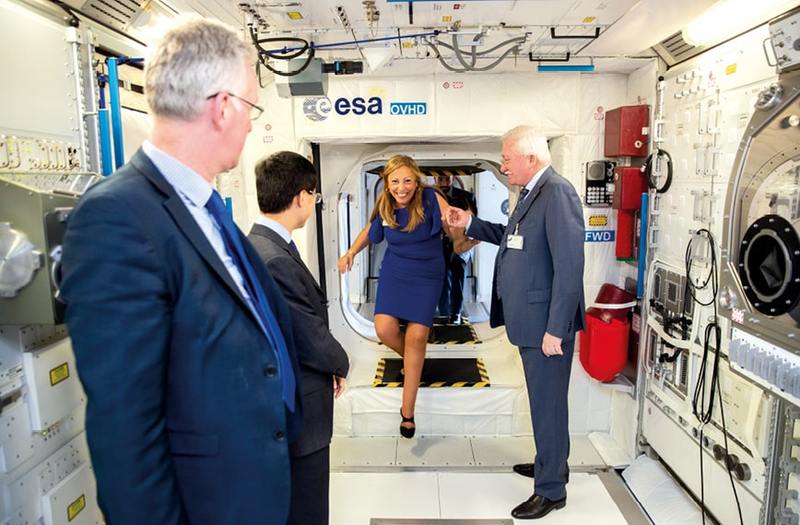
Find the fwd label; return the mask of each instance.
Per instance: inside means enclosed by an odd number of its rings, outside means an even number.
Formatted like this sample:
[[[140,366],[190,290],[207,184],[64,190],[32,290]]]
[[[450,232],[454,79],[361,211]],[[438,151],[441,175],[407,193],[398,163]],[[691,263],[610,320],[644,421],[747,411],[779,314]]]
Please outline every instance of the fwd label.
[[[585,242],[613,242],[615,239],[615,230],[591,230],[585,232]]]

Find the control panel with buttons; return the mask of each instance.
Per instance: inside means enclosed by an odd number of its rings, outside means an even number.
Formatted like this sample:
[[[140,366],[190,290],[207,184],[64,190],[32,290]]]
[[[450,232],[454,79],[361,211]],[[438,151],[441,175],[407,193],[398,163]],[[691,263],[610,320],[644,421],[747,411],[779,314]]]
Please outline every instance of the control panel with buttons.
[[[586,163],[585,168],[585,196],[584,201],[587,206],[604,207],[610,206],[614,190],[614,170],[617,162],[600,160]]]
[[[770,39],[775,58],[778,71],[782,72],[791,70],[800,67],[800,8],[770,23],[769,29]]]
[[[800,407],[800,356],[795,353],[769,343],[755,336],[737,328],[733,328],[729,349],[729,362],[732,369],[750,379],[766,389],[795,405]]]
[[[0,134],[0,171],[23,172],[49,172],[53,171],[66,172],[77,172],[81,170],[78,146],[63,141],[24,137]]]

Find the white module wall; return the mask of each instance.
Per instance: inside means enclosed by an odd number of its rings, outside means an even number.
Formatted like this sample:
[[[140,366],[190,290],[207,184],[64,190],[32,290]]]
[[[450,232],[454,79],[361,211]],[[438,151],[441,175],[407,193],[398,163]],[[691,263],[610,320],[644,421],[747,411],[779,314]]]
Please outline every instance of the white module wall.
[[[721,254],[726,191],[737,150],[753,110],[757,93],[777,79],[775,69],[767,63],[762,44],[768,33],[765,25],[705,53],[665,73],[663,147],[672,157],[673,181],[666,193],[651,195],[650,259],[645,300],[647,319],[642,349],[644,394],[641,435],[698,499],[703,491],[706,508],[722,523],[739,523],[739,518],[730,479],[734,479],[745,524],[760,523],[769,474],[766,461],[774,452],[770,445],[770,431],[776,409],[775,398],[754,382],[731,371],[727,360],[730,326],[726,318],[717,316],[710,286],[696,293],[698,300],[709,305],[694,304],[688,312],[684,310],[687,244],[692,240],[692,264],[688,278],[699,287],[712,271],[712,240],[718,268],[722,261]],[[719,392],[710,421],[704,426],[692,410],[709,405],[708,392],[717,349],[719,353]],[[706,354],[707,325],[716,320],[720,330],[720,341],[712,337]],[[675,320],[681,316],[688,320],[685,333],[677,329]],[[705,481],[702,487],[699,474],[702,455]],[[710,237],[694,235],[702,228],[710,232]],[[697,386],[704,373],[706,389]],[[702,367],[704,353],[707,357],[705,372]]]

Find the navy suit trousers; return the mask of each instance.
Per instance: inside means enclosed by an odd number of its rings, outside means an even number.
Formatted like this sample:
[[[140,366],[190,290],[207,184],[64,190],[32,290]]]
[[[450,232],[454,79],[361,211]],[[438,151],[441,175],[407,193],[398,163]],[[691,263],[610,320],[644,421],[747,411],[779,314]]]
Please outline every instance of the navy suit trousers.
[[[291,458],[291,499],[289,517],[286,525],[329,525],[329,508],[330,446],[304,456]]]
[[[524,369],[532,419],[533,431],[536,448],[534,493],[555,501],[566,496],[566,487],[570,446],[568,423],[568,393],[574,345],[574,339],[561,341],[563,355],[547,357],[540,347],[519,347],[520,353]]]

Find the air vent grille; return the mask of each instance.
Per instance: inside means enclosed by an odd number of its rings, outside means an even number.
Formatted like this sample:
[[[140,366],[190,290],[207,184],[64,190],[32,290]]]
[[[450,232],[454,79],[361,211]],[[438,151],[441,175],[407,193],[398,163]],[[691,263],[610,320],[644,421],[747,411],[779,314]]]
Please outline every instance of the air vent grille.
[[[667,51],[673,56],[680,61],[684,56],[690,53],[695,47],[684,40],[680,31],[679,31],[663,41],[662,43]]]
[[[670,66],[680,63],[701,53],[705,48],[702,46],[694,46],[684,40],[681,31],[678,31],[652,47],[656,50],[656,51],[667,63]]]
[[[82,8],[87,14],[104,22],[118,29],[124,30],[128,27],[133,19],[138,15],[141,10],[138,2],[134,0],[90,0]]]

